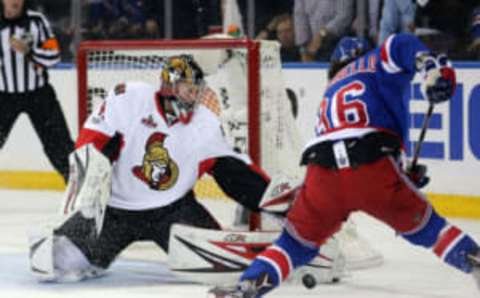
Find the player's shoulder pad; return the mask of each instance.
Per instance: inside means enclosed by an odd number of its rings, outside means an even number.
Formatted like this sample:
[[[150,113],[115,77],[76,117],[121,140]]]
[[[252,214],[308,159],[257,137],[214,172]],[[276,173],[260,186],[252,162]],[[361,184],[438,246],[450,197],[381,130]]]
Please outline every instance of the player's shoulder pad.
[[[142,82],[123,82],[119,83],[109,91],[109,94],[106,100],[107,105],[109,110],[116,110],[120,113],[137,113],[141,108],[145,106],[146,102],[154,97],[155,91],[156,91],[154,87],[146,83]]]
[[[213,111],[212,108],[207,106],[202,103],[201,105],[194,114],[192,123],[196,128],[202,136],[202,138],[206,140],[212,138],[218,138],[218,136],[223,136],[221,128],[221,121],[220,116]]]
[[[412,64],[412,59],[418,51],[427,50],[426,48],[415,35],[408,33],[397,33],[389,36],[380,47],[381,66],[387,73],[394,74],[410,68],[409,65]]]
[[[145,95],[150,94],[155,92],[155,88],[149,84],[142,82],[123,82],[118,84],[110,91],[114,98],[122,98],[131,99],[139,97],[141,98]]]
[[[398,66],[397,62],[397,58],[395,54],[395,48],[397,36],[398,35],[394,34],[388,37],[383,43],[380,48],[380,52],[381,64],[382,68],[388,73],[392,74],[401,72],[402,69]]]

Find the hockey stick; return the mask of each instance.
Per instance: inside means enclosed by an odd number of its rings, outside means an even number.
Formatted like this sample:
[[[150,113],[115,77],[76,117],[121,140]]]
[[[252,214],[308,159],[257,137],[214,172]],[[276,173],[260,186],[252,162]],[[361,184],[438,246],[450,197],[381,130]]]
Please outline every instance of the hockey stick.
[[[431,101],[429,105],[427,112],[425,116],[419,138],[415,146],[414,154],[412,160],[410,167],[410,169],[414,169],[417,165],[419,156],[420,155],[421,147],[424,141],[428,127],[429,122],[431,117],[433,113],[434,105]]]

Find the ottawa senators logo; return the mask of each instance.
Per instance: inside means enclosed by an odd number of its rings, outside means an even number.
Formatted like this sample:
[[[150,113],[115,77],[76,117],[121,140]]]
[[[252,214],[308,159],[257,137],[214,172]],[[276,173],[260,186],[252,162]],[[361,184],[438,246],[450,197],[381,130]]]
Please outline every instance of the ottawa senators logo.
[[[163,145],[164,141],[167,136],[165,134],[157,132],[151,135],[146,142],[146,152],[144,155],[142,165],[133,167],[132,171],[135,176],[147,184],[148,184],[151,189],[158,190],[166,190],[171,188],[176,183],[179,172],[177,164],[170,158],[168,151]]]

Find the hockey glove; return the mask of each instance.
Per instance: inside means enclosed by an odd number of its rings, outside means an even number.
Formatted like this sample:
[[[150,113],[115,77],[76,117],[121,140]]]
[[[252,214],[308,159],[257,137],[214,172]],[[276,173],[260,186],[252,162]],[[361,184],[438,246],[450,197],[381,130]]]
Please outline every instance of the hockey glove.
[[[451,63],[445,55],[436,55],[429,53],[424,53],[417,58],[417,69],[424,74],[424,80],[422,86],[422,90],[429,101],[434,104],[440,103],[449,100],[454,94],[456,86],[456,78],[454,69],[451,67]]]
[[[262,212],[264,212],[281,217],[287,216],[286,215],[298,193],[299,192],[303,182],[303,180],[297,177],[291,177],[280,175],[274,175],[271,180],[263,194],[259,206]]]
[[[419,189],[424,187],[429,183],[430,179],[431,178],[426,175],[427,171],[427,166],[422,164],[418,164],[413,167],[409,166],[406,173],[409,178]]]

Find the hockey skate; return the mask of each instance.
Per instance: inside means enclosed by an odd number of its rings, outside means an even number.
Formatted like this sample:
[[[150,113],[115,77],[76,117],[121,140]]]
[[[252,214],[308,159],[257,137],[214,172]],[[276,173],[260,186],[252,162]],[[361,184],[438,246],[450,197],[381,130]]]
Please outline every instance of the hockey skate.
[[[257,297],[257,290],[254,281],[249,280],[245,280],[236,285],[232,286],[217,286],[209,290],[207,298],[253,298]]]
[[[480,249],[476,249],[478,250],[473,253],[468,255],[468,259],[472,265],[473,267],[473,269],[472,274],[476,282],[479,289],[480,289]]]

